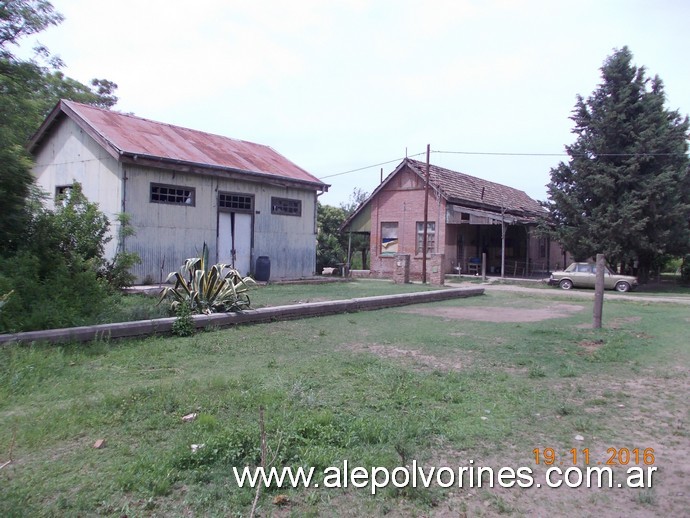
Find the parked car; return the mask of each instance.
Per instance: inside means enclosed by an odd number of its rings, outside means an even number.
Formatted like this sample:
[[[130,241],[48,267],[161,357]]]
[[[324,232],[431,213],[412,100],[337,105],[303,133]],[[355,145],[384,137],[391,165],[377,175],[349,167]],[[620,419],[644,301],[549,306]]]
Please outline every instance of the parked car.
[[[594,288],[596,281],[596,264],[581,262],[577,262],[570,265],[566,270],[553,272],[550,277],[548,285],[556,285],[565,290],[568,290],[574,287]],[[604,278],[605,289],[614,289],[620,292],[627,292],[635,289],[638,285],[637,277],[615,274],[607,267],[605,267]]]

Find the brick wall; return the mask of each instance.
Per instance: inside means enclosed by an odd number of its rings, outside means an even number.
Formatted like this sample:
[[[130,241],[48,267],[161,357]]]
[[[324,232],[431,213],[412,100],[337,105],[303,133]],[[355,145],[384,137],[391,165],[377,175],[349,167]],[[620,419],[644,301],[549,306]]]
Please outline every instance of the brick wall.
[[[370,268],[374,277],[393,277],[395,257],[382,255],[381,236],[381,222],[398,222],[398,246],[397,253],[410,254],[410,276],[412,280],[421,280],[422,264],[422,254],[416,254],[417,222],[424,222],[424,181],[413,173],[403,170],[371,201],[371,245]],[[429,189],[428,222],[434,222],[436,227],[435,244],[433,252],[446,253],[445,218],[445,200],[437,197],[434,191]],[[450,265],[443,265],[444,270],[450,271]],[[429,270],[430,256],[427,256],[427,270]]]

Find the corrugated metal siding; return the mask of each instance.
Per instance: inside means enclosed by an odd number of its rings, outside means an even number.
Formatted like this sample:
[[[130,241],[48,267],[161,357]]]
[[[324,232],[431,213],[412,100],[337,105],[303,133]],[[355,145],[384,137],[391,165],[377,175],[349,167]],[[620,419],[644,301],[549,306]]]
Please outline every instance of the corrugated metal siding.
[[[159,282],[163,263],[163,281],[169,272],[177,270],[186,258],[196,256],[201,249],[204,241],[209,245],[211,259],[216,261],[217,231],[217,191],[224,191],[254,195],[253,249],[251,261],[253,270],[258,256],[268,256],[271,261],[271,279],[299,278],[312,275],[315,269],[316,239],[314,232],[314,210],[315,196],[312,190],[276,187],[252,182],[220,179],[187,174],[172,174],[168,171],[138,167],[126,166],[127,178],[127,210],[132,216],[132,222],[138,234],[128,239],[127,250],[138,252],[142,260],[135,272],[140,282],[147,278]],[[149,202],[151,182],[184,186],[195,188],[195,205],[191,206]],[[271,200],[273,196],[300,200],[302,204],[302,217],[271,214]]]
[[[158,282],[170,272],[178,269],[186,258],[198,255],[204,242],[210,247],[212,260],[216,261],[217,235],[217,192],[223,191],[254,195],[252,268],[258,256],[267,256],[271,259],[271,279],[306,277],[314,274],[316,249],[315,220],[315,188],[307,186],[303,188],[272,186],[253,176],[248,180],[215,177],[120,163],[71,118],[65,116],[55,126],[37,149],[35,175],[40,186],[54,197],[55,185],[67,185],[79,180],[90,201],[96,201],[111,220],[112,235],[117,235],[116,216],[124,209],[130,216],[136,235],[127,238],[126,249],[138,253],[143,262],[133,270],[139,282],[146,279]],[[151,182],[195,188],[195,206],[149,202]],[[273,196],[301,201],[301,217],[271,214],[271,200]],[[108,245],[106,252],[109,258],[114,255],[118,243],[113,239]]]
[[[315,270],[316,244],[316,237],[314,230],[315,197],[313,191],[290,188],[266,187],[262,195],[256,199],[256,209],[261,213],[255,217],[255,250],[254,258],[264,255],[269,257],[271,261],[271,279],[304,277],[313,275]],[[272,196],[300,200],[302,206],[301,217],[271,214],[271,200]]]
[[[117,162],[73,121],[66,119],[56,130],[49,141],[43,146],[35,157],[33,172],[38,186],[49,194],[47,201],[48,207],[53,207],[56,186],[72,185],[75,181],[82,185],[85,196],[91,201],[99,203],[99,209],[108,216],[111,226],[111,236],[117,236],[117,214],[121,212],[121,202],[122,196],[120,170]],[[106,246],[105,250],[107,258],[113,256],[118,245],[114,237]]]

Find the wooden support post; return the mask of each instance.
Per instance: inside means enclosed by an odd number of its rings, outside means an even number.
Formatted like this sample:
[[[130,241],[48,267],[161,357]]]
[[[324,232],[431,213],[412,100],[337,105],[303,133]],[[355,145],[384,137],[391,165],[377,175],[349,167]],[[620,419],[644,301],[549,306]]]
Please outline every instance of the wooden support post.
[[[595,290],[595,294],[593,310],[593,329],[600,329],[602,325],[603,304],[604,292],[605,258],[604,254],[597,254],[596,259],[596,269]]]
[[[428,144],[426,154],[425,188],[424,209],[423,238],[422,255],[422,282],[426,284],[427,278],[426,274],[427,266],[427,244],[428,236],[427,232],[428,220],[428,197],[430,173],[430,144]]]

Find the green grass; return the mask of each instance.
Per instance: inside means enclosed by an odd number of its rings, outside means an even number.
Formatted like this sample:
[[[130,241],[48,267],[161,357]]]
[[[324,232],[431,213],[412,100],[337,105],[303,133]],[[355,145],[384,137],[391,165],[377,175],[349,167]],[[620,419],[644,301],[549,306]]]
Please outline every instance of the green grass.
[[[361,280],[348,282],[330,282],[318,284],[272,284],[256,286],[250,290],[251,307],[255,309],[270,306],[286,305],[302,303],[404,293],[437,289],[438,287],[416,283],[403,285],[393,283],[389,280]],[[102,315],[96,323],[110,323],[160,318],[172,316],[166,303],[158,304],[159,297],[140,294],[131,294],[119,297],[106,314]]]
[[[603,454],[609,446],[660,445],[672,440],[688,441],[688,413],[682,388],[688,380],[687,307],[619,302],[605,304],[605,329],[596,331],[586,327],[591,319],[591,302],[562,299],[586,308],[567,317],[530,323],[479,322],[417,313],[411,307],[241,327],[183,337],[66,346],[7,346],[0,353],[0,464],[6,460],[14,433],[13,463],[0,471],[0,516],[108,515],[159,516],[249,514],[254,490],[238,488],[231,477],[232,466],[256,465],[260,459],[259,408],[264,407],[268,443],[278,466],[339,466],[346,458],[352,465],[397,467],[416,459],[427,465],[467,466],[469,459],[513,467],[533,465],[533,448],[571,448],[573,434],[585,435],[589,448]],[[479,500],[465,490],[436,489],[388,489],[372,498],[365,489],[268,490],[259,501],[261,516],[280,511],[272,502],[277,494],[286,494],[290,503],[281,513],[300,515],[419,515],[442,510],[486,514],[529,514],[536,499],[484,492]],[[275,304],[403,290],[390,283],[349,283],[312,286],[270,286],[257,292],[257,304]],[[533,295],[494,293],[481,297],[424,305],[445,310],[477,307],[543,309],[554,302]],[[662,496],[656,491],[625,498],[624,504],[650,510]],[[573,494],[574,503],[555,501],[555,509],[587,509],[587,498]],[[654,390],[629,389],[630,381],[652,384]],[[180,417],[195,411],[200,417],[184,424]],[[91,448],[99,437],[107,441],[105,449]],[[190,444],[206,445],[194,454]],[[639,424],[640,415],[655,426]],[[564,498],[562,490],[548,498]]]
[[[270,284],[253,288],[250,293],[253,308],[332,300],[337,300],[354,298],[396,294],[434,290],[440,287],[422,283],[396,284],[389,280],[357,280],[345,282],[331,282],[319,284]]]

